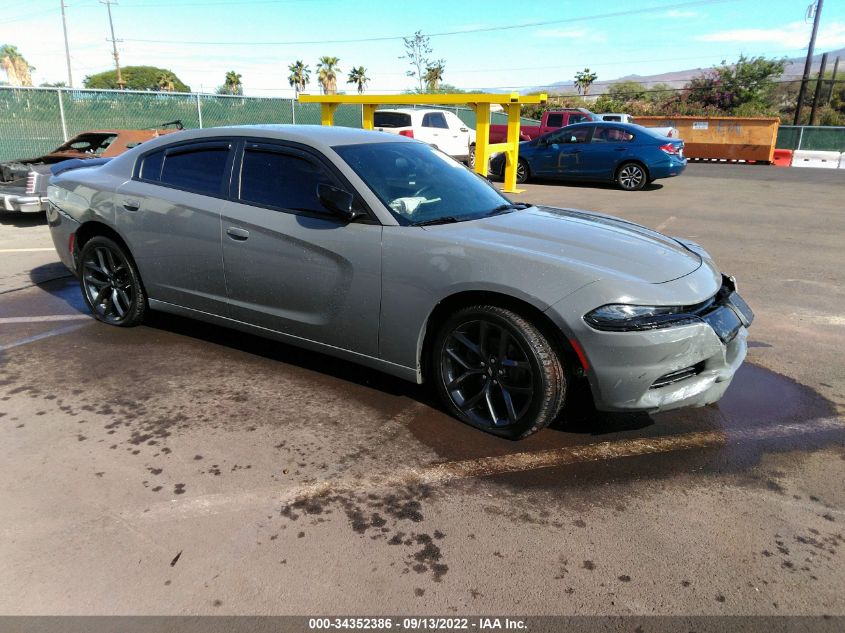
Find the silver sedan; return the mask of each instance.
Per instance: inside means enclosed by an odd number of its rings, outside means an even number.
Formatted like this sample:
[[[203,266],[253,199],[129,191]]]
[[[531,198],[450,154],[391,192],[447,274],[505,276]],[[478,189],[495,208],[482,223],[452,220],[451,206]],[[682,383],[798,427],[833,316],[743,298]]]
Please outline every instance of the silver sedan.
[[[185,315],[355,361],[411,381],[431,383],[455,418],[505,438],[522,438],[548,425],[559,415],[569,392],[585,390],[602,411],[655,411],[708,404],[720,399],[746,354],[747,329],[753,317],[731,278],[723,275],[701,247],[613,217],[583,211],[513,204],[483,179],[434,148],[412,139],[363,130],[306,126],[250,126],[187,131],[152,140],[103,165],[70,170],[50,180],[48,220],[61,260],[78,275],[85,300],[98,320],[116,326],[137,326],[149,309]]]

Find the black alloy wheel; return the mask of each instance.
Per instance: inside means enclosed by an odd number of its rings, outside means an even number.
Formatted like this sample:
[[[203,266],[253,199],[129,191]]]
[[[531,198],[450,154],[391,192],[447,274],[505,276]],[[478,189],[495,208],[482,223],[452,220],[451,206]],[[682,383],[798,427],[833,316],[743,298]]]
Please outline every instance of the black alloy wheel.
[[[525,437],[547,426],[559,412],[565,392],[565,378],[559,359],[541,332],[527,320],[511,311],[493,306],[476,306],[459,311],[443,327],[435,345],[435,360],[438,390],[444,402],[454,415],[466,423],[494,434],[513,439]]]
[[[528,181],[530,175],[529,168],[527,162],[523,159],[519,159],[518,162],[516,172],[516,183],[522,184]]]
[[[123,248],[111,239],[101,236],[96,236],[84,244],[79,260],[80,285],[85,299],[95,318],[107,324],[127,327],[137,325],[142,321],[146,307],[146,299],[140,278],[133,262]]]

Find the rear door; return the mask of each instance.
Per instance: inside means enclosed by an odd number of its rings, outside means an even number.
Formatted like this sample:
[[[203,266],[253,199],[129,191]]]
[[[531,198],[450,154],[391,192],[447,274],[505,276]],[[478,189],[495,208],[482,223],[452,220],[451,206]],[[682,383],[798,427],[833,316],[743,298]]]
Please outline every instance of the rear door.
[[[381,286],[381,225],[368,215],[353,223],[345,223],[322,207],[317,196],[317,185],[323,183],[354,191],[325,158],[298,146],[275,142],[245,141],[234,168],[230,201],[223,205],[223,260],[232,317],[241,321],[297,337],[372,356],[378,355],[378,332]],[[362,201],[356,200],[356,207],[368,213]]]
[[[635,138],[633,133],[620,127],[598,125],[593,132],[590,143],[584,146],[580,155],[581,175],[591,178],[602,179],[613,179],[617,167],[631,152],[632,144]]]
[[[418,138],[436,147],[447,154],[455,155],[455,139],[452,138],[452,134],[445,116],[444,112],[428,112],[423,114],[421,122],[420,132]]]
[[[221,252],[221,210],[231,171],[234,143],[229,139],[204,139],[170,146],[143,155],[137,163],[132,179],[118,189],[116,203],[117,225],[127,240],[150,298],[193,309],[226,315],[227,303]]]

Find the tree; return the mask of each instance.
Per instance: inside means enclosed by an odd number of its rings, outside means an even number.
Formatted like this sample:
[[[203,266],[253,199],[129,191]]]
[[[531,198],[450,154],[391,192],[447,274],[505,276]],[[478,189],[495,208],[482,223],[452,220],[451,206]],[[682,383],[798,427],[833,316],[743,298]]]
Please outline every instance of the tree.
[[[297,98],[300,93],[304,91],[306,86],[310,80],[310,68],[302,61],[297,59],[297,61],[289,65],[288,68],[290,72],[288,78],[289,86],[294,87]]]
[[[38,87],[44,87],[63,88],[68,87],[66,82],[62,81],[56,82],[42,82]]]
[[[767,59],[763,57],[747,57],[742,54],[734,65],[729,65],[723,60],[720,67],[706,71],[691,80],[685,87],[687,102],[706,108],[714,108],[731,114],[741,108],[743,113],[752,112],[764,113],[772,110],[775,106],[775,93],[776,79],[782,75],[786,65],[786,59]]]
[[[10,45],[4,45],[0,47],[0,63],[7,76],[9,84],[13,86],[33,86],[31,72],[35,70],[25,59],[16,46]]]
[[[608,96],[614,100],[624,102],[632,100],[645,98],[646,88],[639,82],[631,80],[627,80],[614,83],[608,89]]]
[[[164,71],[159,74],[157,80],[158,90],[167,92],[171,92],[175,91],[175,85],[176,77],[171,71]]]
[[[442,81],[445,68],[445,61],[440,59],[426,67],[424,76],[424,80],[427,92],[438,92],[440,83]]]
[[[649,102],[656,103],[664,101],[676,95],[676,89],[666,83],[657,83],[649,88],[645,97]]]
[[[318,75],[318,79],[322,87],[323,93],[327,95],[332,94],[336,94],[337,90],[337,73],[342,71],[338,65],[340,58],[328,56],[324,56],[319,59],[317,69]]]
[[[233,70],[226,72],[224,84],[217,89],[217,94],[234,95],[243,95],[243,87],[241,81],[242,75]]]
[[[575,84],[579,94],[587,95],[589,91],[590,86],[594,83],[597,78],[597,73],[589,71],[589,67],[576,73],[575,78]]]
[[[353,67],[349,74],[347,81],[348,84],[355,84],[357,88],[358,93],[362,94],[367,84],[370,80],[366,75],[366,68],[362,66],[357,67]]]
[[[405,71],[408,77],[417,78],[419,91],[423,93],[425,84],[425,75],[429,67],[432,63],[428,56],[433,52],[429,43],[430,39],[428,36],[424,36],[421,31],[416,31],[413,37],[403,38],[406,53],[398,58],[401,59],[407,59],[413,70]]]
[[[162,89],[161,80],[163,76],[167,75],[166,88],[172,82],[173,90],[179,92],[191,92],[190,87],[185,84],[170,70],[151,66],[127,66],[122,69],[122,78],[127,89],[136,90],[158,91]],[[83,84],[86,88],[101,89],[118,89],[116,70],[111,70],[88,76],[83,79]]]

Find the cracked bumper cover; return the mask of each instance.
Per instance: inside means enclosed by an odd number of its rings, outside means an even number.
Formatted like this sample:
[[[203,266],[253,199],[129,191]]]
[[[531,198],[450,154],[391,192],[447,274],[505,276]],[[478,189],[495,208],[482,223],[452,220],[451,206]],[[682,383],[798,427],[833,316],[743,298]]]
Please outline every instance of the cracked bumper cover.
[[[600,288],[587,287],[549,308],[547,314],[560,325],[566,335],[576,340],[583,350],[589,365],[586,372],[597,409],[608,411],[637,411],[654,412],[712,404],[722,397],[747,354],[747,328],[741,325],[727,342],[723,342],[711,325],[702,321],[659,329],[640,331],[610,332],[593,329],[584,322],[582,316],[597,306],[607,302]],[[714,295],[720,287],[719,281],[703,267],[701,271],[667,284],[660,290],[668,295],[680,295],[679,304],[687,305]],[[695,367],[688,377],[656,388],[654,383],[668,374]]]

